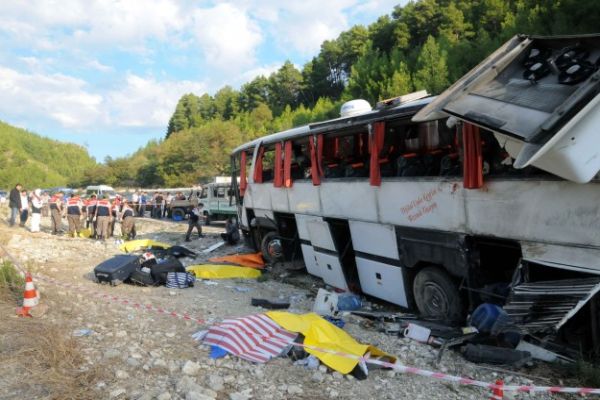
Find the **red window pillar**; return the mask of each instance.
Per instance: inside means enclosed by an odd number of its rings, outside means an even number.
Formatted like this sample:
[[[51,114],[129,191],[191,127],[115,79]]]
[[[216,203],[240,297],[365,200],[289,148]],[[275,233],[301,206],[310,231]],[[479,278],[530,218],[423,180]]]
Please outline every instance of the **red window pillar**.
[[[379,154],[384,145],[385,129],[385,122],[382,121],[373,123],[373,131],[371,136],[370,145],[370,186],[381,186],[381,178],[379,158]]]
[[[283,161],[282,146],[280,142],[275,144],[275,148],[274,171],[274,184],[273,182],[274,187],[283,187]]]
[[[263,164],[264,148],[265,147],[261,146],[258,151],[258,152],[254,168],[253,178],[255,183],[262,183],[263,181]]]
[[[241,197],[242,195],[243,197],[247,187],[246,168],[246,151],[242,151],[240,158],[240,182],[239,186]]]
[[[480,136],[479,127],[468,123],[463,123],[463,148],[464,152],[463,161],[463,186],[467,189],[475,189],[483,187],[483,169],[482,146]]]
[[[283,169],[284,175],[283,179],[284,181],[284,187],[288,188],[292,187],[293,183],[291,175],[292,151],[292,141],[286,141],[284,147],[284,165]]]

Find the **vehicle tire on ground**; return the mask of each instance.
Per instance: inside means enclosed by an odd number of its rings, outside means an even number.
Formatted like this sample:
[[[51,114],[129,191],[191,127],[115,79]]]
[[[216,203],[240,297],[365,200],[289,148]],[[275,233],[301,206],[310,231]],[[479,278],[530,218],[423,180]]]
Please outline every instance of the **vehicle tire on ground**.
[[[176,208],[171,211],[171,218],[173,219],[177,219],[181,218],[181,220],[185,219],[185,210],[184,210],[180,208]]]
[[[276,232],[272,231],[265,234],[262,239],[260,249],[262,253],[263,258],[265,262],[269,264],[282,261],[284,257],[283,246],[280,236]]]
[[[430,266],[422,269],[417,273],[413,282],[413,288],[414,298],[418,309],[422,316],[427,317],[443,319],[450,322],[457,322],[464,319],[464,309],[462,300],[457,286],[448,273],[439,267]]]

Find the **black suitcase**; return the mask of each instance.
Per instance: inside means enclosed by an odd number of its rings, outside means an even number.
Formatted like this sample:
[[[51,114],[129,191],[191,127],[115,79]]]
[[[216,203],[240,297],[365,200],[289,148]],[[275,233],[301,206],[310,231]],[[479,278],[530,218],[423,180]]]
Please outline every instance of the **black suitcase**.
[[[150,271],[147,272],[142,270],[141,268],[137,268],[137,269],[133,271],[129,279],[132,283],[144,286],[155,286],[156,283]]]
[[[151,273],[154,280],[156,284],[166,284],[167,278],[167,274],[170,272],[186,272],[185,268],[179,260],[175,259],[166,259],[161,262],[151,266]]]
[[[94,273],[96,278],[99,283],[109,283],[114,286],[119,284],[130,278],[131,274],[140,266],[139,256],[135,255],[118,255],[101,263],[94,268]]]

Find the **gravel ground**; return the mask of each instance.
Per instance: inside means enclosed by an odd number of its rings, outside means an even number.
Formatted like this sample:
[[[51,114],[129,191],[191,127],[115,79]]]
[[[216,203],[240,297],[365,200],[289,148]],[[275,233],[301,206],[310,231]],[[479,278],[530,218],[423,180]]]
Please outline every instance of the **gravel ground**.
[[[489,392],[482,389],[454,385],[422,377],[402,375],[391,371],[375,370],[363,381],[329,371],[322,365],[317,371],[294,365],[288,358],[275,359],[264,365],[257,365],[228,356],[216,361],[209,358],[208,349],[193,340],[191,335],[214,321],[265,311],[250,305],[250,298],[257,297],[275,300],[291,300],[291,312],[306,312],[311,310],[317,288],[323,283],[299,272],[287,272],[262,282],[251,280],[223,280],[216,282],[199,282],[192,288],[181,290],[162,287],[148,288],[124,284],[114,287],[96,284],[93,280],[93,267],[120,251],[114,240],[103,242],[48,234],[48,219],[43,219],[44,232],[33,234],[22,228],[8,228],[4,223],[0,228],[0,239],[10,253],[31,270],[63,282],[77,285],[100,293],[129,298],[144,304],[151,304],[204,319],[206,323],[200,324],[138,309],[131,306],[102,301],[95,297],[39,280],[35,283],[42,294],[41,302],[50,308],[41,318],[64,325],[68,330],[89,329],[91,334],[78,338],[87,363],[106,366],[110,377],[89,388],[97,399],[233,399],[402,399],[488,399]],[[503,378],[506,384],[565,384],[550,369],[543,365],[527,370],[501,373],[467,362],[457,353],[448,351],[438,367],[433,366],[438,349],[406,339],[390,336],[365,327],[361,317],[347,316],[345,330],[359,341],[377,346],[398,357],[404,364],[487,381]],[[137,221],[139,238],[149,238],[174,244],[182,244],[194,250],[204,249],[217,242],[223,225],[205,227],[205,238],[187,243],[183,242],[186,224],[144,219]],[[214,256],[244,251],[243,247],[224,246],[209,255]],[[548,395],[508,394],[506,398],[552,398]],[[185,264],[200,263],[209,256],[201,255],[195,260],[185,259]],[[21,393],[3,398],[23,398]]]

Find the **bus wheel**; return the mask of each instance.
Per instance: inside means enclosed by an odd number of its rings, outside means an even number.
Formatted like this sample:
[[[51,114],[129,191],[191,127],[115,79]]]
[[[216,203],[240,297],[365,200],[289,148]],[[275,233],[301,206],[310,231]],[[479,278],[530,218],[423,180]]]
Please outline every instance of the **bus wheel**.
[[[459,321],[464,318],[462,301],[457,287],[448,274],[442,269],[438,267],[426,267],[418,272],[413,282],[413,291],[416,304],[419,311],[424,317],[441,318],[453,322]]]
[[[185,211],[182,209],[180,208],[176,208],[171,211],[171,218],[174,220],[184,220],[185,218]]]
[[[261,250],[264,260],[270,264],[282,260],[284,255],[282,242],[280,238],[277,233],[272,231],[263,236],[261,243]]]

